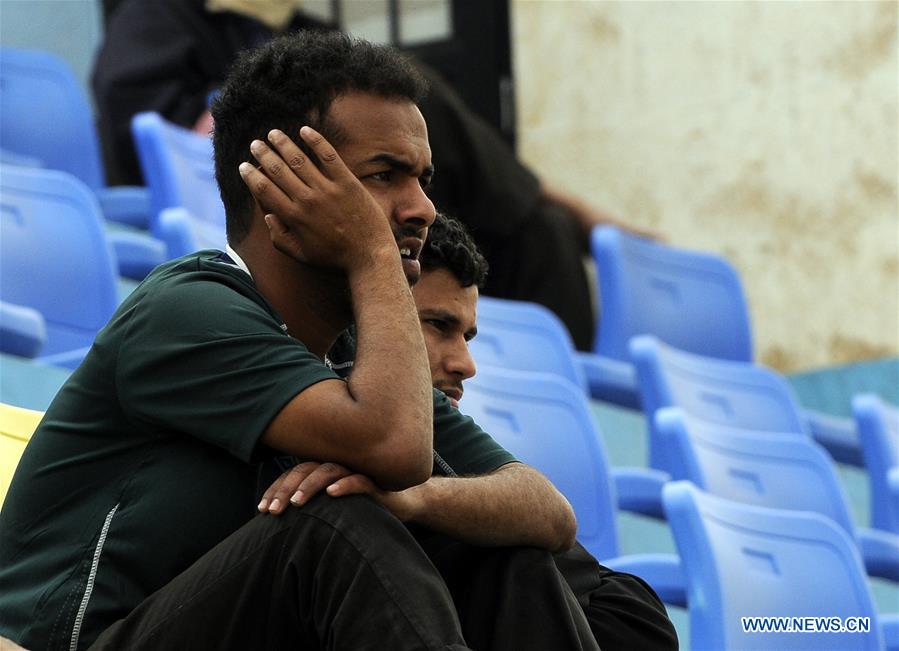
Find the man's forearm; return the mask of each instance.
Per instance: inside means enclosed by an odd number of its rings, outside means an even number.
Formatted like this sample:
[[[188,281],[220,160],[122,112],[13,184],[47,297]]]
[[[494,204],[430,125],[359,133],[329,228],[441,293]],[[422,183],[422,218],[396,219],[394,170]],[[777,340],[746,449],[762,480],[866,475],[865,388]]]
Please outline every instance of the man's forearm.
[[[507,465],[488,475],[468,478],[433,477],[425,483],[405,491],[417,506],[408,520],[473,544],[494,546],[515,545],[535,546],[553,551],[568,549],[575,543],[576,521],[569,503],[542,474],[523,464],[515,463]]]
[[[363,270],[349,276],[357,330],[357,347],[353,372],[348,381],[348,388],[354,398],[364,400],[373,405],[372,414],[377,414],[383,426],[392,421],[391,429],[408,432],[407,445],[422,450],[422,454],[430,460],[432,444],[432,395],[429,369],[423,336],[409,285],[399,263],[399,253],[395,246],[391,250],[373,253],[374,258]],[[392,455],[396,450],[387,450]]]

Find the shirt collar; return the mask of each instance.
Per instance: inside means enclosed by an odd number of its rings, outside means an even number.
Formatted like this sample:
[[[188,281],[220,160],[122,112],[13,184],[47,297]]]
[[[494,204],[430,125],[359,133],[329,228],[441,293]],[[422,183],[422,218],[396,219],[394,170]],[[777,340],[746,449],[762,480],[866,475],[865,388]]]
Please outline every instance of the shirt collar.
[[[243,260],[230,245],[226,245],[226,252],[233,261],[237,267],[244,271],[252,280],[252,275],[249,270],[248,266],[246,264]]]

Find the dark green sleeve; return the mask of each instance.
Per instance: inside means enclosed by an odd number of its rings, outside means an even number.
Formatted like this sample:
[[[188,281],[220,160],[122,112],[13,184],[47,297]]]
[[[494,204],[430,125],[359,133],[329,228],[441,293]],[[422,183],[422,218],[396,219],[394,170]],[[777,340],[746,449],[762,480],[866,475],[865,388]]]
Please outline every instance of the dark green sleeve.
[[[160,286],[135,307],[122,340],[115,376],[123,409],[134,425],[147,431],[181,432],[225,449],[242,460],[251,461],[259,436],[287,402],[310,384],[338,377],[300,342],[286,335],[273,315],[237,285],[207,279]]]
[[[452,406],[448,398],[441,392],[434,389],[434,447],[437,454],[458,475],[479,475],[488,473],[516,459],[477,425],[472,418],[464,415],[457,409]],[[438,463],[435,471],[441,474],[449,474],[440,468]]]

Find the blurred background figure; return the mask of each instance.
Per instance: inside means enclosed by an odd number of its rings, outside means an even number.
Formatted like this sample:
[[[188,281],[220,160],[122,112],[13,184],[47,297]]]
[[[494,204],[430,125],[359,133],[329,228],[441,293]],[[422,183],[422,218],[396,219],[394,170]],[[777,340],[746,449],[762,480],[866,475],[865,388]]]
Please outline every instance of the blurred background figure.
[[[628,224],[542,181],[517,158],[510,142],[515,130],[489,121],[493,107],[480,107],[480,114],[471,108],[461,94],[442,77],[442,72],[454,73],[442,53],[420,48],[409,48],[430,81],[432,90],[422,107],[428,125],[434,163],[438,171],[430,194],[438,207],[456,215],[469,227],[492,269],[483,293],[497,297],[534,301],[549,307],[563,319],[578,349],[590,350],[595,330],[595,309],[586,256],[589,231],[598,224],[613,224],[630,231]],[[213,128],[207,105],[237,52],[255,46],[282,32],[305,28],[336,29],[338,24],[304,12],[297,0],[128,0],[104,2],[107,24],[106,36],[94,65],[92,81],[108,169],[114,183],[137,184],[142,178],[131,135],[130,120],[137,112],[152,110],[178,125],[207,134]],[[474,64],[456,76],[461,80],[477,74]],[[504,76],[511,81],[506,46]],[[477,97],[479,87],[473,87],[466,94]]]

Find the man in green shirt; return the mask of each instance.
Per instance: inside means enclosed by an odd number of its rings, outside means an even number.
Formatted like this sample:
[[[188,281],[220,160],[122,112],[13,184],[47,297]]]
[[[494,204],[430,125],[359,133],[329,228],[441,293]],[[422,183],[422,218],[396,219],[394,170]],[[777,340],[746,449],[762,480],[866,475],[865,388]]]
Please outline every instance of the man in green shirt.
[[[426,129],[416,104],[424,89],[420,78],[395,52],[337,34],[298,34],[276,40],[239,60],[214,107],[216,174],[228,217],[228,251],[204,251],[161,266],[123,303],[52,404],[21,460],[0,516],[0,634],[30,648],[243,649],[597,648],[575,599],[556,571],[548,552],[572,546],[576,525],[569,505],[543,476],[515,460],[430,386],[427,357],[409,287],[420,275],[418,256],[435,212],[423,189],[432,175]],[[255,513],[259,467],[286,456],[301,459],[298,507],[278,517]],[[326,488],[338,481],[352,482],[358,495],[329,495]],[[352,375],[341,377],[349,349],[355,347]],[[262,502],[258,507],[273,513],[281,505]],[[355,322],[354,342],[341,333]]]

